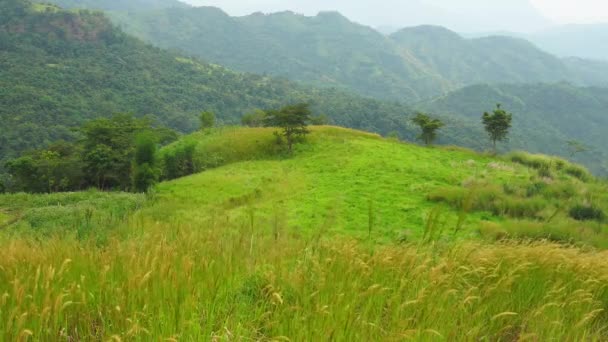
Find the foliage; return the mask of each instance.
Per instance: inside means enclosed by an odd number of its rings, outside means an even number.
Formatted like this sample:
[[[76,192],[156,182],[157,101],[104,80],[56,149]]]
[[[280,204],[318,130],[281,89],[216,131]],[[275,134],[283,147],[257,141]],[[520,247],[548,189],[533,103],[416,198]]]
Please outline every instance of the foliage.
[[[179,50],[234,69],[262,74],[268,73],[326,87],[338,87],[376,98],[414,102],[436,96],[463,86],[482,83],[527,83],[568,81],[591,85],[605,85],[605,78],[595,75],[607,69],[607,64],[584,60],[578,66],[544,52],[523,39],[496,36],[479,39],[466,39],[442,27],[425,26],[406,28],[387,37],[372,28],[352,22],[337,12],[325,12],[309,17],[290,12],[267,14],[257,13],[240,17],[231,17],[217,8],[210,7],[192,8],[174,8],[150,11],[143,7],[139,11],[112,13],[111,17],[128,32],[161,47]]]
[[[265,122],[267,118],[267,114],[265,111],[258,109],[254,110],[254,111],[244,114],[241,120],[242,125],[249,127],[263,127]]]
[[[159,184],[155,192],[147,195],[95,192],[42,195],[0,195],[0,225],[8,215],[11,228],[0,230],[0,294],[0,339],[11,341],[21,339],[112,340],[216,339],[257,340],[325,340],[329,330],[335,340],[510,340],[526,337],[542,340],[604,340],[608,325],[606,287],[608,268],[605,252],[571,244],[578,243],[607,248],[606,227],[598,222],[574,222],[560,215],[543,221],[513,220],[467,210],[465,205],[456,209],[426,202],[425,195],[441,186],[470,185],[472,177],[488,180],[486,199],[498,193],[524,194],[537,170],[466,150],[430,149],[383,139],[377,135],[334,127],[312,127],[306,143],[295,146],[298,153],[287,159],[272,154],[272,128],[217,128],[189,136],[163,148],[160,155],[195,142],[194,158],[219,153],[226,162],[220,167],[193,176]],[[576,186],[575,196],[594,195],[600,208],[606,208],[606,184],[580,181],[561,172],[553,171],[564,183]],[[550,202],[552,183],[536,192]],[[435,233],[427,244],[422,239],[424,226]],[[488,242],[477,239],[478,232],[500,241]],[[452,230],[465,212],[461,230]]]
[[[291,103],[308,102],[314,114],[325,113],[335,124],[384,133],[398,128],[405,137],[413,136],[413,128],[402,123],[403,113],[409,113],[408,107],[398,103],[387,103],[350,94],[338,89],[317,89],[272,77],[233,72],[221,67],[149,46],[113,27],[101,13],[85,11],[35,11],[20,0],[2,0],[0,15],[0,97],[4,105],[0,107],[0,164],[32,148],[44,148],[51,142],[59,140],[74,141],[79,135],[72,130],[93,119],[110,116],[122,112],[133,113],[140,118],[146,116],[162,125],[184,132],[193,132],[199,128],[198,115],[202,109],[214,112],[219,122],[230,124],[238,123],[243,114],[258,108],[277,108]]]
[[[216,122],[216,117],[214,113],[209,111],[205,111],[200,114],[199,118],[200,122],[200,130],[204,130],[215,127]]]
[[[431,145],[435,140],[437,135],[437,131],[445,125],[442,121],[438,119],[434,119],[430,117],[426,114],[419,112],[413,119],[412,117],[412,122],[419,126],[422,132],[418,138],[423,141],[427,145]]]
[[[142,186],[152,184],[157,175],[154,153],[158,141],[169,141],[176,136],[164,128],[156,128],[149,119],[138,119],[128,114],[118,114],[109,119],[101,118],[86,123],[79,131],[81,138],[77,143],[56,142],[45,149],[31,151],[21,157],[8,161],[6,166],[15,183],[10,191],[51,192],[78,190],[90,187],[101,189],[115,189],[128,190],[134,185],[135,189],[141,191]]]
[[[569,140],[566,142],[567,144],[570,155],[571,158],[575,156],[575,154],[589,152],[590,148],[584,144],[578,141],[574,140]]]
[[[608,126],[608,118],[605,114],[608,106],[608,90],[604,88],[583,88],[566,83],[556,84],[511,84],[471,86],[451,93],[445,96],[419,105],[420,110],[434,112],[449,124],[443,134],[450,138],[439,142],[453,142],[480,150],[485,148],[483,142],[484,132],[475,113],[483,113],[489,107],[499,103],[513,112],[517,112],[517,120],[514,120],[509,140],[502,145],[501,151],[520,150],[564,157],[586,166],[597,175],[608,175],[608,154],[604,147],[608,145],[608,137],[605,133]],[[577,153],[572,158],[571,153],[564,145],[564,141],[575,140],[591,149],[586,153]],[[461,118],[461,122],[453,124],[449,122],[449,118]]]
[[[601,209],[591,205],[576,205],[569,212],[570,216],[576,220],[583,221],[594,220],[601,221],[606,217],[604,213]]]
[[[158,181],[159,175],[157,164],[157,144],[156,137],[149,132],[139,133],[136,138],[135,145],[135,154],[131,172],[132,174],[133,189],[137,192],[145,192]]]
[[[484,112],[482,119],[485,129],[489,136],[492,142],[494,151],[496,151],[496,144],[497,142],[506,140],[510,129],[512,125],[512,114],[506,112],[505,110],[501,109],[501,105],[497,103],[497,108],[493,112],[493,114],[489,114],[488,112]]]
[[[291,153],[293,148],[293,144],[298,140],[311,132],[307,128],[311,120],[311,111],[308,103],[301,103],[299,104],[290,105],[277,110],[271,110],[267,112],[266,126],[271,127],[277,127],[282,129],[282,134],[286,139],[289,152]]]

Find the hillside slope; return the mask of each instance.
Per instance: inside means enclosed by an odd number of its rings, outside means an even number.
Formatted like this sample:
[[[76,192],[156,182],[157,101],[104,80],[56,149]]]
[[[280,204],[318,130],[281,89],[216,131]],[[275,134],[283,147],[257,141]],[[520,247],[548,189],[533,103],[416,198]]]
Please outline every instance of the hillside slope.
[[[467,150],[444,148],[426,148],[387,139],[368,133],[335,127],[315,127],[307,143],[298,145],[294,156],[290,158],[275,154],[273,129],[227,129],[213,133],[198,133],[185,139],[196,146],[196,160],[202,173],[160,184],[156,192],[157,205],[145,213],[158,221],[172,220],[204,223],[219,217],[241,222],[254,219],[257,225],[271,227],[276,221],[300,234],[311,234],[329,228],[331,234],[348,234],[360,238],[370,236],[380,241],[395,241],[401,238],[423,238],[430,213],[439,207],[443,233],[465,237],[492,236],[503,230],[508,234],[536,237],[551,234],[557,240],[586,240],[596,246],[608,247],[608,224],[595,222],[578,222],[569,217],[569,210],[584,203],[608,210],[607,185],[595,181],[583,170],[558,159],[517,154],[500,159],[481,155]],[[162,151],[167,153],[180,146],[179,142]],[[537,170],[540,164],[549,165],[546,171]],[[567,226],[577,226],[580,231],[570,230]]]
[[[0,312],[0,337],[8,342],[26,336],[41,340],[56,340],[58,335],[73,340],[209,340],[325,340],[330,330],[333,339],[341,341],[418,340],[513,340],[525,335],[544,340],[605,340],[608,317],[602,313],[608,302],[606,294],[608,226],[601,218],[575,222],[570,213],[583,216],[582,204],[599,210],[608,208],[608,185],[589,178],[581,168],[546,156],[514,155],[509,158],[531,167],[466,151],[419,147],[384,139],[372,134],[335,127],[314,127],[306,142],[299,144],[293,156],[277,153],[272,129],[225,129],[197,133],[161,151],[166,154],[186,140],[196,141],[198,158],[218,161],[212,170],[162,184],[146,195],[90,192],[43,195],[0,195],[0,275],[0,290],[6,299]],[[17,326],[13,312],[23,313]]]
[[[149,115],[161,123],[183,132],[190,132],[198,128],[198,113],[204,110],[214,111],[220,121],[236,123],[245,112],[260,108],[275,108],[288,103],[303,101],[312,103],[315,113],[325,114],[336,124],[383,132],[397,129],[408,130],[403,118],[409,111],[406,107],[393,103],[383,103],[330,89],[319,90],[270,77],[239,73],[155,48],[125,34],[114,26],[100,13],[83,11],[63,11],[55,7],[32,6],[26,1],[8,0],[0,3],[0,104],[0,161],[29,148],[40,147],[57,139],[73,139],[75,135],[72,129],[93,118],[109,116],[118,112],[132,112],[138,116]]]
[[[478,85],[465,88],[428,102],[419,105],[419,107],[438,114],[468,118],[472,122],[479,122],[482,113],[494,107],[496,103],[500,103],[508,110],[514,114],[512,136],[504,147],[505,150],[517,149],[563,156],[586,164],[598,174],[608,175],[608,155],[604,149],[608,144],[606,132],[608,128],[608,88],[581,88],[565,83],[554,84],[506,85]],[[567,145],[568,140],[577,140],[590,147],[590,151],[572,156]],[[484,134],[479,126],[477,132],[472,134],[481,138]]]
[[[336,12],[323,12],[311,18],[290,12],[267,14],[258,13],[241,17],[231,17],[219,9],[210,7],[187,8],[172,8],[150,11],[114,12],[112,16],[126,31],[164,48],[174,48],[238,70],[282,76],[319,85],[343,87],[368,96],[405,101],[414,101],[442,94],[449,90],[477,83],[516,83],[569,81],[582,85],[606,85],[606,80],[594,76],[589,70],[598,70],[605,73],[608,63],[586,62],[580,65],[562,60],[539,49],[525,40],[506,37],[491,37],[476,39],[465,39],[455,33],[441,27],[423,26],[404,29],[389,36],[385,36],[370,28],[354,23]]]

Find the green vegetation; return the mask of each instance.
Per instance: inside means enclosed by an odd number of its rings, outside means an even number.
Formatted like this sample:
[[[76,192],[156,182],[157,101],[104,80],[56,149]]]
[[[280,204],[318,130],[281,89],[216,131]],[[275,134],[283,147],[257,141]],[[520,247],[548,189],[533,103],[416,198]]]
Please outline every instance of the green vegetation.
[[[277,127],[281,129],[281,133],[276,133],[278,137],[284,137],[287,144],[289,153],[292,152],[294,143],[310,133],[307,127],[311,120],[311,112],[308,104],[302,103],[284,107],[278,110],[274,110],[267,112],[266,122],[266,126],[271,127]]]
[[[146,119],[138,119],[126,114],[118,114],[109,119],[103,118],[86,123],[79,131],[81,136],[77,143],[56,142],[46,149],[34,150],[18,158],[10,160],[5,164],[12,181],[8,187],[9,192],[23,191],[39,193],[78,190],[94,187],[101,189],[114,189],[142,191],[148,188],[158,178],[155,153],[157,144],[170,142],[176,139],[176,133],[168,129],[154,127],[151,121]]]
[[[497,142],[507,140],[507,137],[512,126],[512,114],[508,113],[502,109],[500,104],[497,104],[497,108],[490,115],[487,111],[483,113],[482,120],[485,129],[488,134],[493,145],[493,150],[496,151]]]
[[[448,148],[423,149],[417,146],[383,139],[375,135],[331,127],[313,127],[306,143],[295,145],[293,156],[287,158],[269,128],[225,128],[214,132],[194,134],[162,149],[160,155],[174,155],[186,146],[190,148],[193,172],[209,171],[158,185],[157,201],[167,205],[167,211],[156,209],[148,213],[154,217],[193,221],[181,216],[195,210],[202,224],[216,217],[235,217],[253,215],[260,225],[273,225],[277,209],[290,226],[298,227],[305,236],[331,222],[331,233],[346,233],[362,239],[368,237],[371,224],[371,238],[380,241],[396,241],[407,237],[416,239],[423,235],[422,229],[428,222],[430,209],[440,208],[442,235],[460,237],[475,236],[490,222],[507,224],[515,222],[557,224],[590,232],[586,238],[562,241],[588,244],[608,249],[608,228],[604,220],[578,221],[570,217],[570,211],[580,205],[608,209],[607,185],[594,179],[584,168],[569,163],[561,159],[517,153],[497,159],[462,149]],[[579,174],[573,169],[579,169],[586,173]]]
[[[0,213],[15,220],[0,231],[0,308],[0,335],[4,339],[83,339],[145,340],[154,339],[195,340],[205,339],[308,340],[326,339],[329,331],[334,340],[476,339],[605,340],[608,317],[602,312],[608,303],[605,286],[608,269],[604,252],[594,251],[591,246],[606,247],[607,225],[599,221],[580,223],[568,218],[570,201],[559,211],[553,207],[558,198],[584,202],[591,198],[595,208],[608,208],[607,184],[590,179],[584,182],[561,171],[570,166],[550,157],[552,183],[540,177],[536,168],[456,148],[425,148],[384,139],[376,135],[335,127],[313,127],[305,142],[294,145],[294,154],[285,154],[273,135],[274,128],[221,128],[197,132],[161,149],[159,161],[189,146],[194,167],[208,171],[157,185],[149,195],[91,192],[44,195],[0,195]],[[508,212],[478,212],[465,193],[471,188],[524,202],[524,218],[511,219]],[[426,198],[445,189],[464,189],[465,200],[445,207]],[[528,219],[528,199],[541,202],[540,218]],[[582,248],[565,245],[573,241]]]
[[[417,105],[420,109],[439,114],[448,124],[444,132],[450,139],[439,139],[440,144],[453,141],[461,145],[481,150],[485,148],[483,127],[479,124],[479,114],[500,103],[516,116],[509,138],[500,151],[522,150],[570,158],[589,167],[596,175],[608,175],[608,155],[604,149],[608,144],[608,137],[605,133],[608,126],[608,117],[605,112],[608,107],[608,90],[603,88],[581,88],[564,83],[550,85],[546,84],[512,85],[482,85],[467,87],[440,98]],[[578,141],[590,150],[585,153],[577,153],[573,156],[568,141]],[[449,119],[455,117],[462,119],[455,128]]]
[[[200,122],[200,129],[203,130],[213,128],[216,124],[216,118],[214,112],[205,111],[200,114],[199,118]]]
[[[321,86],[349,89],[363,95],[384,99],[401,100],[412,102],[440,95],[463,86],[482,83],[523,83],[571,81],[577,84],[605,86],[608,63],[582,60],[578,63],[563,60],[541,50],[523,39],[496,36],[477,39],[464,39],[456,33],[441,27],[425,26],[406,28],[387,37],[371,28],[354,23],[337,12],[322,12],[312,18],[290,12],[269,14],[255,13],[248,16],[231,17],[218,8],[209,7],[193,8],[167,8],[151,11],[143,7],[138,11],[117,11],[110,14],[113,20],[131,34],[163,48],[177,49],[233,69],[261,74],[267,73]]]
[[[412,120],[413,123],[419,126],[422,132],[418,138],[423,141],[427,146],[432,144],[436,139],[437,131],[445,125],[441,120],[437,119],[431,119],[428,115],[419,112]]]
[[[325,114],[336,124],[384,133],[398,128],[406,137],[414,134],[403,122],[403,115],[411,111],[406,107],[396,103],[385,103],[348,94],[335,89],[320,90],[300,85],[281,79],[233,72],[223,68],[149,46],[125,34],[113,26],[101,13],[84,11],[35,11],[27,2],[19,0],[5,0],[0,5],[0,88],[4,105],[0,107],[0,170],[7,158],[12,158],[29,149],[45,147],[55,140],[73,141],[77,136],[72,129],[96,118],[109,117],[116,113],[132,113],[181,132],[193,132],[199,128],[198,116],[203,109],[217,114],[217,121],[229,124],[239,122],[243,114],[258,109],[279,108],[290,103],[307,102],[316,115]]]
[[[0,195],[0,228],[4,233],[5,241],[26,236],[40,238],[46,237],[75,238],[81,240],[87,240],[91,239],[96,242],[101,242],[109,237],[109,233],[114,231],[116,227],[121,224],[135,211],[142,208],[146,200],[145,195],[117,193],[106,193],[92,190],[87,192],[47,194],[45,195],[17,194]]]

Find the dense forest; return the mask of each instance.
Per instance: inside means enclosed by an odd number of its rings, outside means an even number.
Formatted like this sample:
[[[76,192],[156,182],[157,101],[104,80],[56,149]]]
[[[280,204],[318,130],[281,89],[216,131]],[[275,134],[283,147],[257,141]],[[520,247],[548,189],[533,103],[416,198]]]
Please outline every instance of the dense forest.
[[[543,51],[523,39],[501,36],[467,39],[443,27],[425,26],[404,29],[389,36],[384,35],[369,27],[357,24],[334,12],[323,12],[311,18],[290,12],[268,14],[257,13],[242,17],[231,17],[219,9],[211,7],[194,8],[168,8],[157,10],[115,11],[110,14],[114,21],[130,33],[160,47],[177,49],[237,70],[281,76],[318,85],[340,87],[378,98],[415,101],[435,96],[468,85],[479,83],[524,83],[569,81],[579,85],[607,85],[608,63],[602,62],[561,59]]]
[[[116,27],[101,13],[84,10],[64,11],[52,5],[34,5],[21,1],[11,0],[3,2],[0,14],[0,100],[3,105],[0,109],[0,172],[7,160],[29,149],[44,147],[57,140],[73,141],[82,137],[75,128],[92,119],[111,116],[116,113],[132,113],[137,117],[146,117],[157,125],[166,126],[185,133],[194,131],[198,126],[198,116],[201,111],[215,112],[220,124],[239,124],[242,116],[258,109],[274,109],[290,103],[309,102],[316,115],[326,115],[331,123],[385,134],[396,132],[401,138],[413,141],[417,134],[410,120],[415,108],[430,112],[447,124],[438,137],[438,143],[460,145],[482,150],[489,148],[488,140],[480,124],[481,114],[499,102],[515,114],[513,134],[503,150],[514,148],[556,154],[582,162],[599,174],[606,174],[605,156],[601,149],[606,143],[602,131],[606,129],[604,90],[600,88],[582,88],[562,83],[503,86],[473,86],[436,99],[406,106],[397,102],[389,102],[360,97],[337,88],[313,87],[270,76],[236,72],[177,53],[160,50],[126,34]],[[336,14],[328,13],[316,17],[321,27],[327,19],[348,28],[353,24]],[[589,151],[571,155],[566,142],[576,140],[591,147]],[[213,11],[219,20],[236,21],[216,9],[190,9],[193,22],[200,12]],[[472,43],[438,28],[428,28],[434,36],[443,35],[448,41],[458,40],[466,44]],[[288,21],[283,25],[289,27],[289,18],[307,21],[312,19],[283,13],[275,15]],[[440,65],[447,62],[428,53],[426,62]],[[463,73],[450,76],[455,79],[469,76],[471,82],[484,77]],[[579,60],[589,75],[594,75],[593,65]],[[172,23],[190,23],[186,14],[184,21],[174,16]],[[241,56],[244,60],[256,60],[254,52]],[[426,50],[421,44],[410,40],[407,44]],[[262,27],[269,16],[257,15]],[[405,45],[405,30],[397,34]],[[166,11],[178,15],[180,11],[174,8]],[[367,32],[367,28],[357,26],[361,34]],[[269,49],[259,49],[260,54],[271,53]],[[222,46],[238,46],[241,41]],[[587,126],[594,134],[585,134]],[[219,22],[214,28],[222,31]],[[363,84],[367,77],[363,77],[358,83]],[[441,73],[449,75],[448,68]],[[603,62],[596,62],[599,69]]]
[[[226,123],[239,123],[242,115],[259,108],[275,108],[287,103],[298,102],[310,102],[316,114],[326,114],[333,123],[380,132],[400,130],[404,136],[411,134],[404,118],[411,111],[403,105],[362,98],[334,89],[319,90],[280,79],[236,72],[155,48],[125,34],[113,26],[101,13],[88,11],[66,12],[50,6],[30,6],[27,2],[11,0],[2,2],[0,10],[0,113],[0,159],[11,157],[29,148],[40,147],[58,139],[71,140],[79,135],[71,129],[91,119],[127,112],[148,118],[182,132],[191,132],[198,127],[197,115],[204,110],[215,112],[220,121]]]

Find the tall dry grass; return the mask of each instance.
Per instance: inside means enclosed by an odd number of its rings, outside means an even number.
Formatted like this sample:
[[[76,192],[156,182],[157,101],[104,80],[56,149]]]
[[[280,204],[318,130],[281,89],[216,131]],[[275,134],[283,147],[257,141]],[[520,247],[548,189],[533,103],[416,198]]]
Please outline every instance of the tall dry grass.
[[[515,243],[491,244],[464,242],[449,246],[436,243],[373,247],[350,240],[320,238],[310,239],[299,238],[293,232],[273,227],[251,229],[251,223],[217,219],[206,227],[183,225],[163,225],[139,219],[128,228],[122,228],[104,245],[67,238],[56,238],[39,241],[15,238],[0,240],[0,340],[125,340],[337,340],[341,341],[404,340],[606,340],[608,336],[608,254],[592,252],[545,243],[519,244]]]

